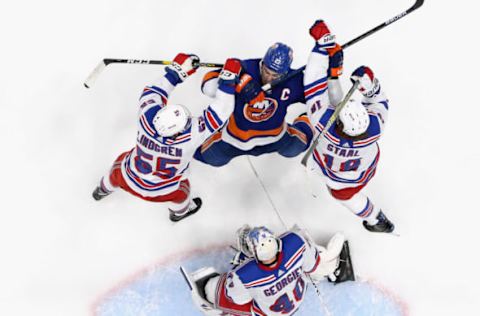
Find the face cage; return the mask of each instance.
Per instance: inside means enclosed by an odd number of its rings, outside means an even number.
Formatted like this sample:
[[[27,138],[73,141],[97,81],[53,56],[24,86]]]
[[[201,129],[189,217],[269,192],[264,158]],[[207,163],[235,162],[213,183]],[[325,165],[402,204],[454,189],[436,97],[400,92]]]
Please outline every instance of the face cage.
[[[275,264],[278,259],[278,254],[281,252],[282,248],[282,242],[279,238],[275,238],[275,241],[276,239],[278,249],[275,255],[276,259],[274,262]],[[257,262],[261,263],[261,260],[258,259],[257,252],[255,248],[254,250],[254,257]]]

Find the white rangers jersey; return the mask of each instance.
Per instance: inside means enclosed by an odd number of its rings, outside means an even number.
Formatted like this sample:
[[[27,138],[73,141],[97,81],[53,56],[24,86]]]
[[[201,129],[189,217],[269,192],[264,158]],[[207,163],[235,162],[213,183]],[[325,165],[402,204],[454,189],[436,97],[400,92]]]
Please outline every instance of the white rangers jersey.
[[[209,107],[204,110],[202,116],[192,118],[188,128],[175,138],[160,137],[156,131],[152,121],[156,114],[162,107],[167,106],[167,101],[175,86],[168,80],[168,76],[163,76],[151,85],[145,87],[139,101],[140,107],[138,114],[138,127],[136,147],[128,153],[122,162],[121,170],[123,177],[131,189],[145,197],[152,197],[168,194],[178,189],[180,181],[187,178],[190,162],[197,147],[223,125],[233,111],[234,101],[233,88],[220,86],[214,100]]]
[[[320,256],[316,248],[308,243],[305,239],[295,232],[288,232],[279,237],[281,241],[281,250],[277,263],[272,268],[256,262],[253,258],[242,264],[227,275],[227,279],[225,285],[226,294],[231,300],[237,304],[245,304],[251,301],[252,303],[251,309],[252,315],[264,316],[265,315],[291,315],[296,312],[303,300],[306,287],[306,280],[304,280],[304,273],[311,273],[315,271],[320,263]]]
[[[327,184],[330,188],[338,190],[350,187],[355,187],[367,183],[374,174],[379,159],[380,151],[377,142],[381,135],[388,116],[388,101],[382,90],[371,98],[364,97],[362,101],[368,111],[370,119],[370,124],[366,132],[366,137],[360,140],[353,141],[342,137],[336,132],[334,123],[319,141],[308,164],[318,170],[325,176]],[[335,106],[331,104],[328,94],[327,73],[329,59],[328,54],[314,50],[310,55],[304,75],[305,95],[310,121],[315,127],[317,136],[323,129],[334,112]]]

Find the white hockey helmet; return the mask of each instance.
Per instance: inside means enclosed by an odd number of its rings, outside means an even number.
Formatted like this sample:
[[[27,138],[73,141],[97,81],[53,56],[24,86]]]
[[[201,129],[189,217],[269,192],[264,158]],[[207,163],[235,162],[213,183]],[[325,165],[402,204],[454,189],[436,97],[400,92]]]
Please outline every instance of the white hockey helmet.
[[[163,108],[158,111],[153,119],[153,124],[158,134],[163,137],[170,137],[182,132],[188,128],[191,123],[191,115],[189,110],[185,106],[178,104],[169,104]]]
[[[257,261],[268,261],[275,258],[281,247],[280,244],[280,240],[278,240],[270,230],[263,226],[259,227],[255,227],[248,233],[247,242],[249,248],[253,254]]]
[[[368,128],[370,123],[370,119],[367,111],[364,105],[360,102],[353,99],[350,99],[347,103],[342,109],[339,114],[339,119],[343,125],[343,132],[348,135],[354,137],[363,134]]]

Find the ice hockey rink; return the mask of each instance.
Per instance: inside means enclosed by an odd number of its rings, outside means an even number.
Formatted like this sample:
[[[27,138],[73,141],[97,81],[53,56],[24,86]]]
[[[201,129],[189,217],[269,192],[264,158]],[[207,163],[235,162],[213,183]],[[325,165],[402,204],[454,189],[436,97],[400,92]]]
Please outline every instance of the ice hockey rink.
[[[162,65],[109,65],[91,89],[85,89],[82,83],[102,58],[171,59],[179,52],[197,53],[204,62],[223,63],[227,57],[250,58],[262,56],[270,45],[280,40],[294,49],[294,69],[305,64],[313,42],[307,31],[315,19],[324,18],[342,44],[410,7],[414,0],[256,1],[187,0],[183,1],[121,0],[90,1],[21,1],[3,1],[0,13],[0,125],[3,153],[0,157],[2,168],[0,238],[0,315],[202,315],[193,308],[187,286],[182,282],[178,270],[180,263],[190,268],[206,265],[227,268],[235,230],[243,224],[266,225],[280,234],[284,229],[244,156],[236,159],[222,169],[192,162],[191,181],[194,192],[202,197],[204,205],[198,214],[173,225],[163,205],[144,202],[120,191],[97,203],[90,194],[118,154],[135,146],[137,101],[144,85],[162,74]],[[478,236],[479,215],[478,188],[480,153],[477,137],[480,123],[478,95],[479,48],[475,2],[426,1],[421,9],[345,50],[344,89],[349,87],[348,75],[359,65],[371,65],[390,99],[389,121],[382,137],[380,166],[365,192],[382,207],[396,225],[398,236],[367,233],[360,221],[329,196],[320,178],[312,177],[309,185],[299,157],[290,160],[274,154],[251,158],[286,223],[306,228],[318,243],[325,243],[334,232],[341,231],[349,238],[353,262],[359,281],[338,288],[323,282],[319,286],[330,315],[478,315],[480,306]],[[197,116],[210,101],[198,89],[206,69],[202,69],[174,92],[169,102],[185,103]],[[311,288],[302,315],[328,315]],[[292,108],[289,119],[304,111],[300,105]]]

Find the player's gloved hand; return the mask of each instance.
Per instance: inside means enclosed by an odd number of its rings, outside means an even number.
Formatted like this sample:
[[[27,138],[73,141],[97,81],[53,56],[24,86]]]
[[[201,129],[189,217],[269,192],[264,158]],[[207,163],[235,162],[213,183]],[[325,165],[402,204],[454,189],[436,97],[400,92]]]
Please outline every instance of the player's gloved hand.
[[[238,84],[236,88],[236,93],[237,91],[239,97],[242,102],[252,105],[256,103],[261,102],[265,100],[265,94],[261,87],[259,83],[254,80],[251,76],[247,74],[243,74],[240,78],[240,82]]]
[[[329,67],[328,74],[330,78],[334,78],[335,79],[342,75],[343,71],[343,51],[342,47],[338,44],[336,44],[334,48],[328,49],[327,51],[329,55]]]
[[[245,224],[245,225],[238,229],[236,233],[237,239],[237,249],[242,253],[248,257],[253,257],[253,253],[252,252],[249,248],[247,242],[247,237],[251,230],[251,227],[247,224]]]
[[[178,53],[174,59],[171,65],[167,66],[166,69],[167,73],[172,76],[172,77],[176,83],[182,82],[189,76],[196,72],[199,66],[199,62],[200,60],[198,56],[193,54]]]
[[[239,78],[238,77],[242,68],[240,60],[232,58],[228,59],[227,59],[219,75],[219,80],[218,84],[221,85],[226,85],[234,87],[239,80]]]
[[[309,31],[310,35],[314,38],[320,49],[329,49],[334,48],[336,44],[335,39],[336,41],[335,35],[331,34],[331,33],[328,27],[324,21],[320,19],[320,20],[315,21],[313,25],[311,26]]]
[[[238,251],[235,255],[230,262],[233,266],[237,266],[241,264],[245,261],[251,258],[247,256],[243,253],[244,252]]]
[[[353,72],[350,78],[352,82],[359,81],[359,85],[358,88],[361,93],[366,97],[372,97],[380,92],[380,85],[378,79],[374,75],[373,71],[369,67],[365,66],[360,66]]]

